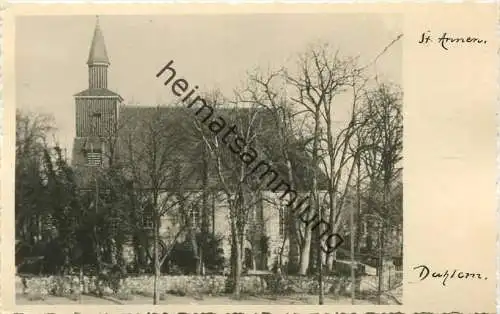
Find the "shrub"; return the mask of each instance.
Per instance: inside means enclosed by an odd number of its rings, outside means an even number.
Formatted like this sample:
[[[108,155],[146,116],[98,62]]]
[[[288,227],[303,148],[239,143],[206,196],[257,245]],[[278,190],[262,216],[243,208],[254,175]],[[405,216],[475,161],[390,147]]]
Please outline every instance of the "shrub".
[[[55,277],[53,281],[52,282],[53,284],[49,293],[55,296],[68,297],[72,294],[77,293],[77,290],[79,290],[79,283],[77,278],[70,276],[63,276],[59,277]]]
[[[149,298],[153,298],[154,297],[154,293],[153,291],[145,290],[134,290],[130,293],[133,294],[138,295]],[[159,292],[159,299],[161,300],[165,300],[166,297],[165,293],[163,293]]]
[[[122,286],[115,292],[115,297],[120,300],[132,300],[133,298],[132,290],[124,285],[120,285]]]
[[[180,296],[185,296],[186,294],[186,292],[179,289],[171,289],[166,292],[169,294]]]
[[[341,277],[348,277],[348,279],[351,275],[351,264],[337,263],[335,265],[334,271],[336,276]],[[356,276],[360,276],[364,274],[364,266],[359,264],[355,267],[355,274]]]
[[[110,288],[106,286],[100,286],[96,288],[95,294],[99,297],[108,296],[106,297],[112,296],[115,294],[113,290]]]
[[[109,268],[104,268],[100,274],[98,275],[97,280],[98,281],[104,286],[108,287],[115,293],[119,291],[121,282],[125,277],[125,273],[124,272],[118,265],[114,265],[114,266],[108,269]]]
[[[44,301],[46,299],[46,295],[45,295],[41,293],[37,292],[38,293],[27,293],[27,299],[30,301]]]
[[[133,290],[133,294],[134,294],[150,298],[153,298],[154,294],[154,292],[150,291],[135,290],[134,292]]]
[[[196,236],[197,245],[203,250],[203,261],[207,272],[212,273],[220,273],[224,268],[224,259],[222,247],[222,237],[219,237],[212,234],[198,233]],[[196,273],[196,259],[193,251],[191,239],[188,238],[183,242],[175,244],[169,257],[169,267],[168,272],[178,274],[179,272],[183,274],[192,274]]]
[[[234,290],[234,285],[235,287],[234,281],[232,277],[233,276],[228,276],[225,282],[224,293],[232,293]]]
[[[171,275],[183,275],[185,272],[185,270],[178,265],[176,264],[171,264],[169,267],[168,273]]]
[[[209,276],[208,278],[204,278],[204,283],[202,288],[201,291],[213,296],[214,295],[222,295],[224,292],[225,286],[225,282],[227,281],[226,277],[218,276]]]
[[[117,299],[126,301],[129,300],[133,300],[134,298],[133,294],[126,292],[120,291],[116,293],[116,297]]]
[[[78,301],[80,298],[80,294],[78,293],[71,293],[67,296],[65,296],[69,299],[73,301]]]
[[[266,276],[266,284],[268,289],[273,293],[279,293],[283,291],[281,290],[284,290],[282,279],[278,276],[276,275],[272,275],[274,276]]]

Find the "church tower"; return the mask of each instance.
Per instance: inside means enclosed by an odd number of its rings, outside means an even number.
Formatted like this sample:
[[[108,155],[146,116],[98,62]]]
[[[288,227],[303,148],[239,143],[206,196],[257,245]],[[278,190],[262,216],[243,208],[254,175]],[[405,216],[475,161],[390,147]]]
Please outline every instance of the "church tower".
[[[107,76],[110,63],[108,56],[102,31],[97,16],[93,37],[91,42],[89,56],[87,61],[88,69],[88,88],[74,95],[76,106],[76,136],[74,141],[73,154],[73,164],[76,166],[104,166],[109,162],[111,145],[116,134],[118,117],[118,109],[119,105],[123,100],[121,96],[109,90]]]

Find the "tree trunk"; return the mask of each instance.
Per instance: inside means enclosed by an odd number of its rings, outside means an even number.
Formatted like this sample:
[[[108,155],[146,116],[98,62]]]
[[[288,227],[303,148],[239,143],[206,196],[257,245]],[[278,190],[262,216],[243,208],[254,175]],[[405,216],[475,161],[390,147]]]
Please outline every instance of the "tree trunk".
[[[327,268],[330,273],[334,271],[334,263],[336,259],[336,250],[333,250],[335,251],[329,253],[327,259]]]
[[[201,230],[204,235],[208,235],[209,231],[209,224],[210,210],[209,199],[210,195],[209,184],[209,166],[210,156],[205,145],[203,145],[203,178],[202,185],[203,183],[202,198],[202,209]],[[203,259],[205,245],[206,241],[205,238],[202,238],[198,251],[199,258],[197,268],[197,274],[204,274],[204,257]]]
[[[310,254],[312,237],[312,233],[309,227],[305,227],[304,238],[304,239],[300,252],[300,260],[299,271],[299,275],[306,275],[309,267],[310,258]]]
[[[81,304],[82,302],[82,296],[83,294],[88,292],[88,288],[87,290],[85,286],[84,279],[83,264],[80,265],[79,274],[79,284],[80,292],[78,296],[79,303]]]
[[[291,214],[290,213],[290,217],[288,225],[288,232],[289,232],[288,236],[289,240],[288,261],[288,266],[287,268],[288,274],[294,274],[298,273],[300,262],[300,246],[298,236],[298,232],[296,223],[296,219],[295,215]]]
[[[288,228],[285,230],[288,234],[289,243],[288,260],[288,274],[295,274],[299,270],[300,260],[300,249],[299,236],[296,223],[296,211],[292,202],[292,195],[289,195],[289,206],[287,206],[287,224]],[[285,154],[287,167],[288,181],[291,185],[291,189],[295,190],[294,178],[293,173],[293,168],[290,160],[289,159],[288,154]]]
[[[243,247],[242,247],[244,238],[238,227],[238,221],[236,205],[237,201],[230,204],[230,215],[231,237],[232,241],[231,246],[231,271],[233,296],[236,300],[240,298],[241,280],[241,274],[243,267]]]
[[[237,241],[235,247],[235,254],[236,256],[234,274],[234,298],[238,300],[242,296],[240,295],[241,289],[241,284],[242,262],[242,255],[243,250],[240,241]]]
[[[379,260],[378,281],[378,303],[380,306],[382,299],[382,292],[383,272],[383,264],[384,266],[383,257],[383,248],[384,250],[383,243],[383,227],[381,223],[380,225],[379,238],[379,254],[378,258]]]
[[[118,251],[116,241],[117,240],[111,239],[110,244],[110,250],[111,264],[116,265],[118,261],[117,257]]]
[[[384,268],[384,237],[385,221],[383,217],[380,220],[379,247],[379,266],[378,291],[378,304],[381,304],[383,286]],[[382,202],[383,209],[383,213],[388,214],[387,207],[387,201],[389,184],[390,180],[389,181],[390,176],[386,174],[386,178],[384,178],[383,195],[383,204]],[[389,172],[389,169],[385,168],[386,173]]]
[[[239,237],[236,233],[237,233],[234,222],[232,222],[231,225],[232,232],[231,233],[232,242],[231,247],[231,266],[232,288],[233,296],[236,300],[240,298],[241,284],[241,275],[243,267],[243,249]]]
[[[159,234],[158,223],[159,222],[155,221],[154,232],[153,240],[154,270],[154,277],[153,298],[153,305],[155,305],[159,304],[159,291],[158,282],[160,274],[160,263],[159,258],[160,260],[159,251]]]
[[[96,259],[96,287],[99,292],[101,291],[100,285],[99,276],[102,272],[102,258],[100,241],[97,227],[97,223],[96,222],[93,229],[95,245]],[[95,215],[97,216],[99,213],[99,186],[97,178],[95,181],[96,192],[95,190]]]
[[[202,265],[199,248],[198,244],[196,240],[196,232],[193,226],[191,224],[190,230],[190,234],[189,236],[191,240],[191,245],[193,250],[193,254],[196,261],[196,265],[195,270],[197,275],[201,274]]]
[[[197,274],[204,276],[205,275],[204,258],[203,253],[203,249],[201,245],[198,249],[199,249],[199,261],[198,265]]]
[[[134,240],[135,251],[136,271],[141,274],[145,272],[148,267],[147,266],[149,263],[145,249],[146,248],[148,247],[148,241],[141,239],[141,236],[137,235]]]
[[[309,273],[313,274],[318,272],[319,268],[319,252],[322,251],[320,247],[321,244],[319,234],[320,236],[319,229],[320,225],[317,226],[319,227],[316,227],[311,231],[312,237],[311,243],[310,258]]]
[[[349,222],[350,228],[350,251],[351,273],[351,304],[354,305],[355,303],[355,295],[356,277],[356,273],[357,265],[355,262],[355,238],[354,215],[354,208],[353,206],[350,210],[350,218]],[[359,175],[358,173],[358,177],[359,179]]]
[[[362,238],[361,229],[362,220],[361,213],[361,160],[358,155],[356,165],[357,163],[357,180],[356,185],[357,215],[357,220],[355,228],[355,256],[360,257],[360,251]],[[356,279],[355,291],[358,292],[360,291],[360,287],[361,281]]]
[[[314,114],[314,125],[315,123],[314,132],[313,143],[312,156],[313,160],[312,171],[312,186],[311,193],[313,197],[313,209],[315,213],[319,214],[319,220],[320,224],[319,226],[318,235],[320,235],[321,228],[322,216],[323,211],[319,204],[319,200],[318,179],[319,154],[320,130],[320,111],[319,106],[316,106]],[[323,305],[323,283],[322,264],[323,264],[321,252],[321,241],[317,235],[318,246],[314,246],[318,249],[318,273],[319,299],[318,301],[319,305]],[[317,103],[321,104],[321,100]]]
[[[335,212],[337,208],[336,205],[336,199],[335,195],[333,191],[330,191],[329,194],[330,207],[329,224],[332,228],[335,226]],[[328,271],[330,274],[333,270],[334,266],[334,262],[336,258],[336,250],[333,251],[328,253],[326,262]],[[336,232],[336,230],[332,230],[332,233]]]

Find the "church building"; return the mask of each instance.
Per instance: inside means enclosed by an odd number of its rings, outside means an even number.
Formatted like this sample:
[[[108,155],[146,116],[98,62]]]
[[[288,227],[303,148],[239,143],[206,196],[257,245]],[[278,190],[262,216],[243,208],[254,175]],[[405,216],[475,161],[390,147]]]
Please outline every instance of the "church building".
[[[76,134],[73,147],[72,162],[82,186],[92,189],[94,184],[94,175],[114,163],[120,163],[127,159],[136,161],[136,170],[142,175],[147,176],[146,160],[152,156],[151,145],[160,145],[161,153],[169,158],[168,165],[165,171],[176,171],[180,173],[190,173],[182,181],[183,188],[196,195],[210,188],[211,196],[202,206],[198,203],[189,205],[189,215],[197,228],[205,224],[205,231],[224,237],[223,248],[225,259],[229,262],[230,252],[230,229],[227,204],[220,196],[217,183],[218,178],[212,167],[204,168],[202,156],[204,143],[197,139],[184,109],[177,106],[129,106],[124,104],[124,100],[119,94],[108,89],[108,70],[111,63],[99,21],[97,19],[87,62],[88,70],[88,87],[75,95],[75,112]],[[285,206],[279,202],[280,192],[276,193],[270,191],[263,193],[260,201],[255,204],[248,222],[251,233],[243,246],[252,258],[247,263],[246,268],[257,270],[270,270],[277,261],[279,255],[286,257],[286,239]],[[160,229],[160,236],[169,242],[175,232],[175,212],[172,217],[164,216]],[[294,165],[296,169],[297,182],[305,190],[311,184],[308,179],[306,162],[298,159]],[[153,123],[159,124],[162,128],[157,137],[147,133]],[[178,188],[180,182],[170,181],[164,183],[164,192]],[[263,132],[263,142],[274,137],[269,135],[272,130]],[[281,162],[278,154],[270,159],[277,164]],[[262,128],[272,128],[271,124],[262,123]],[[262,246],[261,241],[264,235],[268,242]],[[241,108],[240,112],[244,115],[246,109]]]

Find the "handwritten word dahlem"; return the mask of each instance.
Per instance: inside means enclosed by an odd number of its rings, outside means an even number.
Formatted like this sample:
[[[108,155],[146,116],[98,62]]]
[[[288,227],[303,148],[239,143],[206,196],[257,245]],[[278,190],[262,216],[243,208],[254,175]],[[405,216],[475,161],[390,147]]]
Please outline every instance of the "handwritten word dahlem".
[[[413,270],[420,270],[419,277],[421,281],[425,280],[430,274],[431,276],[430,278],[442,280],[442,286],[446,286],[447,279],[454,279],[452,278],[461,279],[469,279],[467,278],[476,279],[482,279],[487,280],[487,277],[482,277],[480,273],[476,273],[462,272],[457,270],[456,268],[453,272],[446,270],[443,272],[432,272],[428,266],[424,265],[420,265],[413,268]]]

